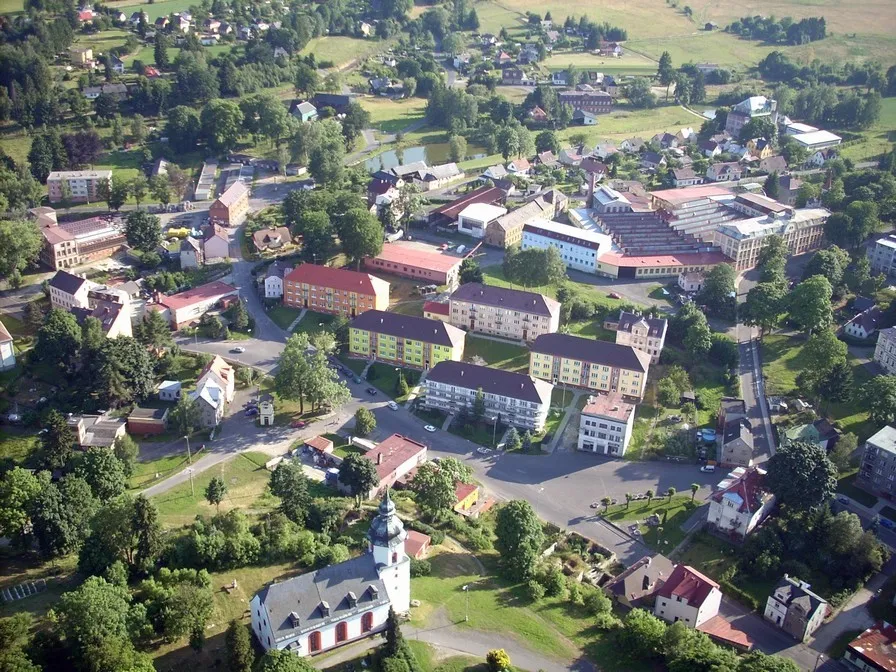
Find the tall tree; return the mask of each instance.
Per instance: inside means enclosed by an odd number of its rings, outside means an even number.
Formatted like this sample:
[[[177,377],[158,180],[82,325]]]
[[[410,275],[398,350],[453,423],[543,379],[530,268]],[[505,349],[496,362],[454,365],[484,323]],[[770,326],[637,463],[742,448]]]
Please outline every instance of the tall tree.
[[[310,343],[307,333],[298,333],[290,336],[280,357],[277,371],[275,375],[275,388],[279,396],[285,400],[300,401],[300,413],[304,414],[304,403],[306,395],[309,391],[312,383],[313,368],[307,355]]]
[[[209,482],[205,490],[205,497],[208,502],[216,507],[216,512],[219,511],[220,503],[224,501],[227,493],[227,486],[223,479],[219,476],[214,476]]]
[[[0,221],[0,279],[10,279],[16,272],[20,273],[24,271],[32,264],[36,262],[42,246],[42,237],[34,221],[19,220],[15,221]]]
[[[31,512],[38,496],[42,490],[50,487],[50,472],[33,473],[29,470],[19,467],[15,467],[0,476],[0,535],[11,539],[16,547],[25,544],[31,525]]]
[[[204,106],[200,115],[200,123],[203,137],[208,147],[215,153],[221,154],[231,151],[236,145],[242,132],[243,114],[238,104],[231,101],[216,99]]]
[[[134,336],[142,345],[155,351],[160,352],[173,344],[170,325],[160,313],[156,311],[147,311],[142,320],[134,329]]]
[[[129,245],[143,252],[155,252],[162,240],[162,235],[160,219],[140,209],[130,212],[126,218],[125,233]]]
[[[56,484],[43,489],[35,500],[31,516],[34,535],[41,553],[46,557],[57,557],[77,551],[89,534],[89,524],[98,507],[98,503],[90,487],[84,480],[73,475],[67,475]]]
[[[740,310],[741,318],[745,324],[760,327],[760,341],[766,333],[778,325],[785,310],[785,304],[787,296],[785,287],[783,283],[769,282],[764,282],[758,284],[749,290],[747,297]]]
[[[785,274],[786,263],[789,253],[786,243],[781,235],[774,234],[766,238],[757,260],[757,266],[760,270],[760,283],[784,283],[786,279]]]
[[[503,565],[510,576],[515,579],[522,579],[529,576],[539,555],[544,536],[540,521],[529,503],[523,500],[513,500],[499,509],[496,522],[496,547],[501,555]]]
[[[271,475],[269,485],[271,492],[281,500],[280,511],[296,524],[304,525],[311,502],[311,498],[308,492],[308,482],[300,463],[293,461],[286,461],[280,463]]]
[[[73,450],[77,437],[64,416],[57,409],[52,409],[46,416],[44,427],[45,431],[41,438],[41,449],[39,455],[39,463],[41,467],[49,471],[60,470],[64,469],[73,455]]]
[[[860,391],[860,398],[869,412],[872,420],[878,425],[888,425],[896,423],[896,376],[888,375],[877,375],[864,384]]]
[[[167,49],[167,38],[165,34],[160,31],[156,33],[154,47],[154,60],[157,67],[162,70],[167,69],[170,65]]]
[[[228,672],[250,672],[255,662],[255,656],[248,628],[238,620],[234,619],[230,623],[225,635],[225,644]]]
[[[376,428],[376,420],[374,414],[367,408],[361,407],[356,412],[354,417],[355,419],[354,433],[362,437],[369,435]]]
[[[658,63],[657,78],[658,82],[663,86],[667,87],[666,98],[668,100],[670,86],[674,80],[675,73],[673,69],[671,57],[668,51],[663,51]]]
[[[358,269],[364,257],[375,257],[382,251],[384,235],[382,226],[373,214],[365,209],[357,208],[347,212],[341,219],[340,230],[339,234],[342,241],[344,251],[357,265]]]
[[[769,198],[776,199],[779,197],[780,193],[779,176],[777,171],[772,171],[765,180],[764,185],[764,189],[765,193]]]
[[[456,502],[455,493],[455,480],[449,471],[441,469],[440,464],[432,462],[426,462],[420,466],[411,482],[411,488],[416,494],[416,503],[433,518],[441,513],[450,511]]]
[[[830,282],[822,276],[813,276],[799,283],[791,293],[789,303],[790,317],[808,335],[817,330],[826,328],[832,324],[833,319],[831,301],[833,291]]]
[[[837,468],[829,461],[825,449],[814,443],[806,441],[792,441],[782,445],[768,461],[767,474],[767,485],[776,496],[779,503],[797,510],[806,511],[819,507],[831,497],[836,487]]]
[[[699,295],[699,302],[705,305],[711,312],[722,313],[734,307],[736,287],[735,286],[736,276],[733,266],[729,264],[718,264],[707,273],[704,283]]]
[[[367,498],[369,493],[379,485],[379,477],[373,462],[360,455],[351,453],[343,461],[339,471],[339,481],[350,488],[356,500],[356,506],[360,506],[361,501]]]
[[[81,458],[75,471],[76,475],[84,479],[90,486],[95,496],[102,502],[106,502],[124,492],[126,488],[126,481],[123,466],[113,452],[103,447],[90,447]]]
[[[201,412],[196,401],[186,394],[182,394],[171,411],[171,423],[173,428],[179,433],[183,435],[190,435],[199,427],[201,420]]]
[[[63,372],[71,373],[75,371],[78,364],[78,354],[80,350],[82,333],[74,315],[54,307],[48,314],[44,324],[38,332],[35,353],[39,359]]]

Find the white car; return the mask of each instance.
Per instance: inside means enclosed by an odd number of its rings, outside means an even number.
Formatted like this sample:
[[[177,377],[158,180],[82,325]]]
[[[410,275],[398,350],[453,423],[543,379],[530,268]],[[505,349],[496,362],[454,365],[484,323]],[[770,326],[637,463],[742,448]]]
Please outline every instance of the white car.
[[[424,428],[425,431],[432,433],[437,431],[437,430],[434,426],[430,425],[426,425]]]
[[[237,346],[231,349],[231,353],[233,353],[240,354],[245,352],[245,348],[242,346]]]
[[[480,446],[476,450],[477,453],[485,455],[489,454],[493,451],[492,450],[488,448]]]
[[[393,401],[389,401],[387,405],[389,409],[395,411],[399,410],[399,407],[397,403]]]
[[[715,465],[705,465],[700,468],[701,473],[714,473],[715,469]]]

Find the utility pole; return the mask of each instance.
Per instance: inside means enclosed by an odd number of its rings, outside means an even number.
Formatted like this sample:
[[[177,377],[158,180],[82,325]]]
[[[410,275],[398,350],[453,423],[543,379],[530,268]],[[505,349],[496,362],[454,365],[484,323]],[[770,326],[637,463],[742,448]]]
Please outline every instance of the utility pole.
[[[465,601],[465,617],[464,621],[467,622],[469,621],[469,588],[470,588],[469,584],[465,584],[462,589],[465,593],[466,600]]]
[[[192,464],[190,446],[189,440],[189,436],[185,435],[183,438],[186,440],[186,444],[188,456],[188,464]]]
[[[195,497],[195,490],[193,477],[194,469],[191,467],[187,469],[189,475],[191,488],[191,497]]]

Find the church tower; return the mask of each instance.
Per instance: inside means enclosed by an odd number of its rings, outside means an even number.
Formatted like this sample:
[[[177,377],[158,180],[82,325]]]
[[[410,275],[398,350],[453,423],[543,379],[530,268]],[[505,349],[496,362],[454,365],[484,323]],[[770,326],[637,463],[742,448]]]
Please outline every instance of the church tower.
[[[387,488],[379,507],[379,512],[372,523],[368,533],[369,549],[372,554],[381,579],[385,584],[393,609],[398,613],[408,612],[410,605],[410,560],[405,552],[405,540],[407,536],[403,523],[396,514],[396,509]]]

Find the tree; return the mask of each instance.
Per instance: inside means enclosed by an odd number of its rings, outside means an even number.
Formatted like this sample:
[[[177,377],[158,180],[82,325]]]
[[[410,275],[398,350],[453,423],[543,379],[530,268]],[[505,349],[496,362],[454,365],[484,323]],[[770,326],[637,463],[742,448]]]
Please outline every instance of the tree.
[[[23,311],[23,315],[25,323],[33,332],[37,332],[43,324],[46,317],[45,313],[41,306],[39,301],[30,301],[24,305]]]
[[[236,145],[242,132],[243,114],[238,104],[225,100],[217,99],[209,102],[202,110],[200,117],[200,122],[203,136],[209,148],[216,153],[221,154],[231,151]]]
[[[125,233],[129,245],[143,252],[155,251],[161,243],[162,237],[160,219],[142,210],[134,210],[127,215],[125,229]]]
[[[660,84],[667,87],[666,98],[668,101],[669,88],[673,81],[675,72],[674,72],[672,64],[671,56],[667,50],[662,53],[658,63],[657,79]]]
[[[40,492],[44,489],[50,487],[48,471],[35,474],[28,470],[17,466],[0,476],[0,535],[11,538],[16,546],[24,543],[31,524],[31,511]]]
[[[800,672],[800,667],[793,661],[782,656],[774,655],[769,655],[757,650],[749,653],[739,659],[736,672]]]
[[[127,200],[129,193],[129,182],[125,180],[117,175],[113,175],[111,185],[106,186],[102,186],[99,192],[104,192],[102,198],[107,204],[110,210],[118,211]]]
[[[41,448],[39,456],[39,463],[41,467],[49,471],[60,470],[64,469],[73,455],[73,447],[76,441],[76,436],[66,419],[59,411],[52,409],[46,417],[44,427],[45,431],[41,438]]]
[[[811,335],[803,348],[803,356],[805,364],[804,369],[822,375],[828,372],[838,363],[846,362],[847,354],[847,344],[839,340],[832,329],[824,329]]]
[[[312,97],[320,87],[320,79],[316,69],[306,63],[298,63],[295,68],[295,87],[298,92],[308,97]]]
[[[8,279],[15,273],[24,271],[29,266],[36,262],[42,246],[42,236],[35,222],[23,220],[9,221],[10,220],[0,221],[0,278]]]
[[[294,461],[286,461],[280,463],[271,475],[269,485],[271,492],[282,500],[279,509],[287,518],[300,525],[304,525],[311,501],[308,491],[308,485],[307,478],[303,471],[301,463]]]
[[[304,658],[298,656],[291,652],[284,650],[271,649],[267,651],[261,659],[261,663],[259,668],[259,672],[314,672],[315,668]]]
[[[355,142],[360,135],[362,130],[369,127],[371,118],[369,112],[358,103],[353,101],[346,107],[341,119],[342,132],[346,149],[353,147]]]
[[[130,193],[139,207],[146,195],[149,187],[147,178],[141,174],[139,174],[131,179],[128,186]]]
[[[170,182],[167,176],[163,175],[153,175],[149,181],[149,192],[159,203],[166,206],[170,203],[172,196],[172,190]]]
[[[662,651],[666,629],[665,623],[650,613],[642,609],[634,609],[628,613],[623,622],[624,627],[617,632],[617,639],[621,650],[626,650],[631,657],[645,658],[656,656]]]
[[[601,505],[604,507],[604,512],[606,513],[610,504],[611,504],[612,500],[608,497],[605,497],[600,500]]]
[[[676,493],[676,489],[673,487],[669,487],[671,488],[668,488],[665,494],[669,499],[670,503],[672,498]]]
[[[373,461],[355,453],[348,455],[343,461],[339,471],[339,481],[349,487],[355,498],[356,506],[360,507],[361,500],[366,499],[370,492],[379,485],[379,478]]]
[[[560,148],[560,141],[555,131],[547,130],[543,130],[535,138],[536,151],[540,153],[548,151],[555,152],[559,152]]]
[[[163,32],[157,32],[155,37],[154,50],[154,60],[157,68],[164,70],[170,66],[170,63],[167,51],[167,38]]]
[[[142,345],[155,351],[160,352],[173,344],[173,339],[171,333],[170,325],[160,313],[156,311],[147,311],[142,320],[134,329],[134,336]]]
[[[486,411],[485,398],[482,388],[480,386],[476,392],[471,407],[471,417],[474,423],[479,422],[484,416]]]
[[[741,318],[745,324],[760,327],[760,339],[778,324],[782,315],[785,311],[785,304],[787,296],[784,284],[776,282],[761,282],[749,290],[747,297],[740,310]]]
[[[106,339],[91,360],[89,373],[92,384],[92,394],[103,405],[116,407],[144,399],[150,395],[154,386],[154,372],[148,351],[135,339],[126,335],[111,339]]]
[[[645,493],[646,496],[648,501],[648,506],[649,506],[655,494],[654,490],[650,489],[648,489]]]
[[[505,449],[508,451],[518,451],[523,445],[516,427],[511,426],[505,438]]]
[[[877,375],[863,385],[860,391],[860,397],[870,414],[872,420],[880,426],[896,423],[896,376],[886,375]]]
[[[500,553],[505,570],[513,579],[520,580],[528,577],[533,569],[540,552],[544,537],[540,521],[529,503],[522,500],[512,500],[498,511],[496,523],[496,547]]]
[[[300,413],[304,414],[304,401],[306,393],[310,388],[313,371],[306,353],[311,345],[307,333],[298,333],[290,336],[280,357],[278,369],[275,375],[275,388],[279,396],[285,400],[300,401]]]
[[[449,511],[456,504],[455,489],[455,480],[452,473],[446,469],[442,469],[440,463],[427,462],[419,466],[411,484],[411,488],[416,494],[416,501],[419,506],[432,517],[436,517],[440,513]]]
[[[766,195],[770,198],[778,200],[780,194],[779,177],[777,171],[772,171],[765,180],[763,187]]]
[[[89,523],[99,505],[89,485],[82,479],[73,475],[67,475],[56,484],[44,488],[35,498],[31,515],[34,536],[37,541],[40,552],[46,557],[57,557],[77,551],[89,533]]]
[[[837,288],[842,285],[845,271],[851,260],[848,252],[834,245],[829,248],[817,251],[807,264],[803,274],[804,279],[817,275],[827,278],[833,288]]]
[[[367,210],[362,208],[357,208],[347,212],[341,219],[340,234],[344,252],[356,263],[359,269],[362,259],[366,257],[375,257],[382,251],[383,243],[383,228],[375,216]]]
[[[651,81],[645,77],[635,77],[628,82],[625,88],[625,94],[634,108],[652,108],[656,106],[657,102],[656,96],[651,90]]]
[[[209,504],[215,505],[217,511],[219,511],[220,504],[224,499],[227,493],[227,486],[223,479],[219,476],[214,476],[209,482],[205,490],[205,497]]]
[[[192,434],[199,426],[201,422],[201,412],[196,401],[186,394],[182,394],[171,411],[171,423],[174,429],[181,435],[188,436]]]
[[[509,656],[504,649],[493,649],[488,652],[486,656],[486,662],[489,672],[504,672],[511,669],[511,661]]]
[[[781,446],[768,462],[767,485],[776,496],[779,503],[797,510],[811,510],[821,505],[831,497],[836,487],[837,470],[828,458],[825,450],[816,444],[805,441],[791,441]]]
[[[158,511],[154,503],[141,494],[136,497],[133,502],[132,519],[132,530],[134,538],[132,566],[140,571],[147,572],[153,567],[162,550],[162,530],[159,521]]]
[[[31,639],[32,617],[26,613],[19,613],[9,617],[0,619],[0,668],[6,672],[40,672],[42,668],[32,663],[25,650]]]
[[[90,486],[95,496],[102,502],[106,502],[124,492],[127,486],[123,467],[120,461],[111,451],[102,447],[90,447],[82,457],[75,471],[76,475],[84,479]]]
[[[694,360],[698,360],[705,356],[709,351],[712,345],[711,332],[705,316],[702,312],[698,310],[696,319],[691,320],[683,340],[683,344],[688,353]]]
[[[376,419],[373,413],[368,408],[360,407],[355,414],[355,424],[354,433],[361,437],[369,435],[376,427]]]
[[[130,128],[130,132],[133,140],[138,144],[142,144],[146,137],[147,131],[144,118],[141,114],[135,114],[131,121]]]
[[[784,238],[776,233],[765,238],[764,244],[758,256],[757,265],[760,269],[760,283],[785,283],[785,267],[789,252]]]
[[[831,303],[832,289],[830,282],[822,276],[813,276],[798,284],[792,291],[789,301],[790,318],[808,335],[817,330],[829,327],[833,320]]]
[[[202,134],[202,123],[198,111],[185,105],[172,107],[167,114],[166,133],[169,138],[169,145],[179,153],[185,153],[193,150]]]
[[[717,264],[706,274],[703,286],[698,297],[698,301],[706,306],[711,312],[722,313],[734,307],[736,288],[735,284],[736,276],[733,266],[729,264]]]
[[[459,273],[460,284],[477,283],[482,283],[484,278],[483,273],[479,264],[473,257],[468,257],[463,260]]]
[[[225,635],[225,644],[228,672],[250,672],[255,662],[255,656],[249,631],[239,620],[235,619],[230,622]]]
[[[454,162],[460,162],[465,159],[467,150],[467,139],[460,135],[452,135],[449,139],[448,150],[449,148],[449,158]]]
[[[849,470],[852,465],[853,457],[856,453],[858,449],[858,437],[852,433],[845,433],[838,438],[836,444],[829,454],[829,458],[841,474]]]

